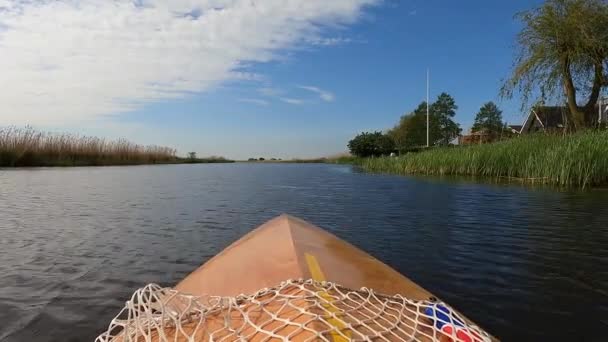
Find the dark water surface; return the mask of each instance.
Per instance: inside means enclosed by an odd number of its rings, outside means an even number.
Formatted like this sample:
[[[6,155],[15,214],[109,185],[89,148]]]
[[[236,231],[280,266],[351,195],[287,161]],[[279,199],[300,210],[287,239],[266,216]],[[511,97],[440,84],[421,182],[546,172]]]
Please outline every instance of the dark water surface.
[[[249,230],[285,211],[310,221],[361,247],[416,281],[505,341],[608,341],[608,191],[570,192],[520,187],[365,174],[346,166],[306,165],[233,164],[51,169],[0,170],[0,341],[90,341],[103,330],[135,289],[151,282],[171,285]]]

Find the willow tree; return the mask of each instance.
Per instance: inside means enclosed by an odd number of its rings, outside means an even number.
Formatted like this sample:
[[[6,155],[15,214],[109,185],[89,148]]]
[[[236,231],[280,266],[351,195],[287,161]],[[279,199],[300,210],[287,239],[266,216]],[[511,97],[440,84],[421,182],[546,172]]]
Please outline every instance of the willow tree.
[[[578,129],[591,125],[594,111],[603,88],[608,86],[606,71],[608,67],[608,3],[604,0],[548,0],[538,8],[523,12],[517,15],[524,26],[517,38],[518,54],[515,63],[513,73],[503,86],[503,95],[511,97],[514,91],[519,91],[523,97],[524,107],[536,99],[541,101],[561,99],[565,99],[569,108],[571,128]]]

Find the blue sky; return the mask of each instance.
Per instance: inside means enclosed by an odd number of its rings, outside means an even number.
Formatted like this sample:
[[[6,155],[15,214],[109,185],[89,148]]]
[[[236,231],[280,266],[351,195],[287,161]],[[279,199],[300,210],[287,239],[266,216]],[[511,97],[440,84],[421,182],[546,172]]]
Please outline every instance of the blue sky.
[[[199,155],[222,155],[232,158],[264,157],[299,158],[326,156],[346,151],[346,142],[360,131],[389,129],[406,112],[413,110],[425,97],[426,68],[431,68],[431,96],[435,97],[444,90],[454,96],[459,107],[456,119],[465,130],[469,128],[479,107],[488,100],[496,101],[504,111],[504,117],[510,124],[523,121],[518,98],[503,102],[498,96],[501,80],[508,76],[513,61],[515,37],[520,25],[513,19],[515,13],[540,3],[527,0],[495,1],[455,1],[337,0],[333,2],[299,0],[258,2],[255,8],[244,7],[241,0],[206,1],[182,0],[166,3],[160,0],[143,1],[148,6],[109,6],[95,0],[86,0],[74,8],[68,0],[61,5],[8,3],[0,16],[0,54],[12,56],[4,67],[17,71],[1,77],[15,84],[14,93],[5,95],[11,114],[0,120],[1,125],[31,125],[45,129],[111,137],[125,137],[136,142],[174,146],[181,152],[197,151]],[[42,27],[39,36],[30,36],[22,29],[47,13],[73,25]],[[174,13],[184,13],[177,21]],[[125,31],[136,33],[125,38]]]

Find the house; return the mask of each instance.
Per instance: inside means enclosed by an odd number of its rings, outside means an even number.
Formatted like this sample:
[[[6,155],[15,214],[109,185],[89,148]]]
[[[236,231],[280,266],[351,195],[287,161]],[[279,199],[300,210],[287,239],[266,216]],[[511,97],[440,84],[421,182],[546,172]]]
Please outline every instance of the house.
[[[521,131],[523,126],[521,125],[507,125],[507,129],[513,134],[519,134]]]
[[[569,115],[569,111],[567,107],[557,106],[538,106],[531,109],[522,126],[519,132],[521,134],[527,134],[541,131],[549,132],[562,131],[566,126],[567,118]]]
[[[569,109],[564,106],[537,106],[532,109],[526,118],[523,124],[517,132],[517,125],[509,126],[514,131],[520,134],[527,134],[537,132],[557,132],[561,131],[566,127],[569,114]],[[596,108],[594,117],[589,119],[596,122],[599,124],[608,124],[608,101],[602,101]]]
[[[504,133],[498,134],[485,130],[473,131],[468,135],[459,136],[458,141],[459,145],[466,145],[490,143],[521,134],[528,134],[538,132],[560,132],[564,130],[569,116],[569,109],[565,106],[536,106],[529,113],[522,125],[508,125]],[[599,125],[608,126],[608,98],[605,98],[597,105],[593,115],[589,120],[597,122]]]
[[[469,145],[478,144],[491,143],[496,141],[500,139],[500,135],[492,132],[486,129],[484,129],[477,131],[471,131],[471,133],[467,135],[463,135],[459,136],[458,143],[460,145]]]

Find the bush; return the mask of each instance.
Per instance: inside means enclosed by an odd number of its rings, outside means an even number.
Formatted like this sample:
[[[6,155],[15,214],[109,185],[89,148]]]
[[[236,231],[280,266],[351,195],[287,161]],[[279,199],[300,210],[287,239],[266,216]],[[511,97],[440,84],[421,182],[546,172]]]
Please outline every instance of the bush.
[[[365,132],[358,135],[348,143],[348,147],[352,155],[359,157],[366,157],[388,155],[395,151],[395,144],[392,138],[380,132]]]

